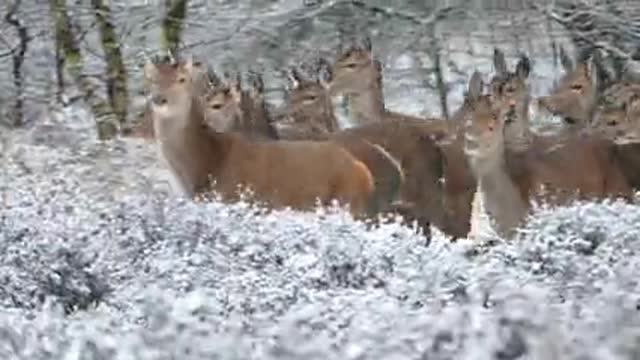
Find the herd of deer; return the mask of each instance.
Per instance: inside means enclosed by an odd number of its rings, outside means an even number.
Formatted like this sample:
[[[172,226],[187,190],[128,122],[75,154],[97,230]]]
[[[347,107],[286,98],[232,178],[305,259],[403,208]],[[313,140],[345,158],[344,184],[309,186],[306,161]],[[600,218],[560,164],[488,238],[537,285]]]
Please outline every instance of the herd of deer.
[[[564,75],[549,95],[535,100],[538,107],[564,119],[564,126],[555,133],[543,135],[534,131],[529,122],[530,93],[528,83],[531,66],[528,58],[522,54],[513,72],[509,71],[503,53],[497,49],[493,52],[495,73],[486,87],[478,71],[470,77],[463,104],[450,119],[424,119],[389,111],[384,105],[381,63],[373,57],[370,40],[364,39],[339,52],[333,63],[321,58],[309,74],[294,68],[287,71],[288,83],[283,112],[275,116],[269,111],[261,76],[250,72],[250,87],[243,88],[240,76],[219,78],[207,65],[193,59],[149,59],[143,69],[150,97],[143,119],[129,135],[155,140],[161,155],[185,194],[196,199],[213,191],[227,201],[239,199],[239,187],[249,188],[256,199],[274,208],[308,209],[318,204],[337,200],[347,205],[354,217],[373,219],[380,213],[401,213],[407,221],[416,221],[428,236],[430,223],[455,239],[468,236],[474,195],[478,191],[497,232],[509,238],[525,219],[533,200],[559,205],[575,199],[622,198],[632,202],[634,189],[640,189],[640,143],[629,141],[640,129],[640,83],[621,80],[605,84],[599,78],[598,64],[591,55],[578,60],[576,64],[563,52]],[[348,104],[349,115],[355,126],[341,129],[334,113],[335,96],[344,96]]]

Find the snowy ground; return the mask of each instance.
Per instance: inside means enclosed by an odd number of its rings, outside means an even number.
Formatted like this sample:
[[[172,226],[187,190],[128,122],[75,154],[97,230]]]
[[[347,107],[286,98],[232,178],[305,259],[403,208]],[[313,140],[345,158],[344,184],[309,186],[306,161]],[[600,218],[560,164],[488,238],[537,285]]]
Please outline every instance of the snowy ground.
[[[2,135],[0,190],[0,359],[511,359],[637,359],[640,355],[640,207],[620,204],[583,204],[555,210],[540,209],[514,243],[498,241],[492,247],[462,242],[450,245],[439,233],[429,247],[409,229],[393,223],[371,232],[338,210],[319,214],[283,212],[266,215],[246,204],[224,205],[216,202],[203,205],[164,196],[166,185],[158,178],[163,174],[152,148],[141,142],[95,143],[90,123],[82,113],[69,112],[61,123],[41,124],[29,130]]]

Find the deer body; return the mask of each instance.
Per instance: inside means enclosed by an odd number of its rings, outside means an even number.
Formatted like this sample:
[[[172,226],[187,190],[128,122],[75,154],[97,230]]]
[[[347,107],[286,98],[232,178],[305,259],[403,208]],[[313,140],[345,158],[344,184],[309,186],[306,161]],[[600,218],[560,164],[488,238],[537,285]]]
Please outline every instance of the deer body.
[[[604,140],[578,133],[547,137],[536,136],[527,147],[516,150],[506,148],[504,136],[509,117],[515,116],[514,110],[499,103],[493,103],[487,95],[478,97],[478,105],[474,110],[473,116],[467,125],[465,137],[465,150],[475,177],[477,178],[487,211],[493,219],[500,234],[509,238],[524,218],[530,207],[530,201],[536,199],[555,205],[565,204],[574,199],[617,197],[631,198],[631,190],[618,165],[612,144]]]
[[[387,121],[399,121],[403,120],[424,121],[425,119],[390,111],[385,107],[383,90],[381,62],[373,58],[370,41],[366,40],[364,46],[355,46],[344,52],[339,54],[330,71],[331,79],[328,87],[332,96],[343,95],[347,97],[349,111],[354,122],[359,125]]]
[[[504,148],[497,147],[493,149],[494,153],[478,154],[467,150],[467,154],[470,158],[471,167],[477,179],[479,196],[482,198],[485,210],[490,217],[495,220],[495,224],[497,232],[506,237],[510,237],[513,231],[521,222],[528,210],[526,199],[522,197],[521,190],[518,185],[510,175],[503,154]]]
[[[562,63],[565,73],[554,87],[549,95],[541,97],[536,101],[540,107],[555,115],[561,116],[564,120],[566,127],[571,130],[581,129],[589,125],[594,114],[601,92],[605,85],[602,72],[598,70],[598,64],[592,55],[588,57],[582,53],[582,58],[575,65],[561,47],[561,57]]]
[[[323,205],[334,199],[350,205],[351,212],[356,216],[364,214],[374,186],[371,174],[367,167],[342,148],[329,142],[286,142],[256,141],[236,133],[215,132],[206,128],[201,98],[194,93],[193,86],[190,82],[191,63],[157,64],[148,63],[145,67],[145,74],[150,79],[152,92],[152,110],[157,143],[163,156],[187,195],[194,197],[215,189],[225,200],[237,200],[239,187],[248,187],[253,191],[255,198],[277,208],[287,206],[298,209],[308,209],[314,207],[318,199]]]
[[[451,229],[451,223],[446,217],[442,201],[442,156],[438,147],[432,137],[444,132],[445,126],[417,119],[395,119],[382,122],[374,122],[333,132],[320,124],[334,123],[335,118],[327,84],[320,80],[314,81],[296,76],[287,97],[288,115],[291,119],[287,134],[281,132],[281,136],[288,136],[292,133],[296,138],[308,136],[331,140],[346,148],[367,164],[376,179],[377,188],[394,189],[387,194],[397,194],[397,183],[401,184],[399,191],[401,203],[409,206],[401,211],[409,221],[417,220],[425,231],[432,223],[444,231],[457,237],[465,236],[466,232]],[[390,162],[376,155],[377,160],[367,159],[371,156],[358,149],[364,143],[376,145],[383,149],[394,159]],[[310,134],[304,130],[311,126],[318,127],[322,130]],[[401,169],[396,169],[391,163],[397,163]],[[397,174],[403,174],[403,182]]]
[[[618,161],[622,164],[622,170],[631,186],[636,190],[640,190],[640,84],[631,82],[620,82],[608,88],[603,94],[594,118],[592,129],[595,133],[602,134],[616,142],[616,152]]]

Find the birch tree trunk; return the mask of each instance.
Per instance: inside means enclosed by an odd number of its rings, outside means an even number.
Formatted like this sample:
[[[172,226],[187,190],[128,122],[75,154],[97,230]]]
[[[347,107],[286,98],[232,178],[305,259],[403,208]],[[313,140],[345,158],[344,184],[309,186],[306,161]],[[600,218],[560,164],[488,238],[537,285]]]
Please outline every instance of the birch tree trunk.
[[[97,131],[99,139],[104,140],[114,137],[117,132],[116,120],[109,103],[100,97],[99,92],[99,85],[91,81],[83,72],[84,66],[84,60],[75,34],[73,33],[71,21],[67,12],[66,0],[49,0],[51,14],[55,30],[55,39],[60,43],[55,45],[60,51],[64,67],[69,73],[71,78],[82,94],[84,100],[89,107],[96,121]]]
[[[128,107],[128,99],[127,74],[122,55],[120,43],[113,23],[108,0],[91,0],[92,5],[97,22],[102,45],[106,60],[106,77],[107,95],[113,112],[117,118],[120,126],[124,125],[127,121]]]

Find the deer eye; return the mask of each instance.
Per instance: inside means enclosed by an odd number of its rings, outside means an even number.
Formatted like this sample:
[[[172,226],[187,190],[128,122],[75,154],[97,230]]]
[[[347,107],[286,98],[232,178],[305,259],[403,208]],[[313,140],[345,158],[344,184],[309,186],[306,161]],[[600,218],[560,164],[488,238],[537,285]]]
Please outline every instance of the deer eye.
[[[219,103],[215,103],[210,106],[212,110],[218,110],[222,108],[223,106],[223,105]]]
[[[315,96],[308,96],[304,98],[304,102],[313,102],[318,98]]]
[[[571,87],[572,90],[578,90],[576,91],[582,90],[582,84],[572,84]]]
[[[345,65],[345,67],[350,69],[354,69],[357,65],[356,63],[349,63]]]
[[[178,80],[179,84],[180,82],[181,84],[186,82],[186,78],[184,77],[180,77]]]

